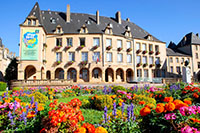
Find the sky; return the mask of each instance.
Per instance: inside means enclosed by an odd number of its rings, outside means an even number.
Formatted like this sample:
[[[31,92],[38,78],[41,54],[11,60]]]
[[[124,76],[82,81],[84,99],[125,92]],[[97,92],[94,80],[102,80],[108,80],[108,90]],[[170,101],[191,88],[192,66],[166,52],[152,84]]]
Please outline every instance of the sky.
[[[0,7],[0,36],[2,39],[3,43],[11,52],[15,52],[18,57],[19,53],[19,45],[20,29],[19,25],[23,22],[29,13],[36,2],[38,2],[41,10],[45,10],[60,11],[66,12],[66,5],[70,4],[71,8],[71,12],[78,13],[82,13],[95,14],[98,9],[101,16],[114,17],[117,11],[121,11],[122,19],[130,18],[130,20],[160,40],[166,43],[166,47],[171,40],[177,44],[186,34],[191,32],[196,33],[200,33],[200,0],[97,0],[35,0],[1,0]]]

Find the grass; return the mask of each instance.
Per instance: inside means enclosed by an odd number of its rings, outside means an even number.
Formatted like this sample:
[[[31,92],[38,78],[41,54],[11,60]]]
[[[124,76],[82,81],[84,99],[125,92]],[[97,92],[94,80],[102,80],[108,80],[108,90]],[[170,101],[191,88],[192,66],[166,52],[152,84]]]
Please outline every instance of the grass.
[[[0,97],[4,92],[6,91],[0,91]]]
[[[87,96],[75,96],[63,98],[59,98],[58,101],[58,102],[62,102],[65,103],[70,102],[72,99],[77,98],[81,101],[84,99],[89,99],[89,96],[85,95]]]

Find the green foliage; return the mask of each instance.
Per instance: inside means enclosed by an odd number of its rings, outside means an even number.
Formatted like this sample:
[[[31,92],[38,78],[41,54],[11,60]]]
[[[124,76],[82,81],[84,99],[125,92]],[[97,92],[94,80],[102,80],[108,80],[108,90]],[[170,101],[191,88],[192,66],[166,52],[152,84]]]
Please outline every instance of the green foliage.
[[[82,106],[80,107],[85,108],[90,108],[91,105],[90,104],[89,100],[85,99],[83,99],[82,104]]]
[[[125,90],[127,89],[122,86],[114,86],[112,91],[116,94],[118,90],[125,91],[127,91]]]
[[[6,69],[6,73],[4,78],[5,78],[6,81],[15,80],[17,79],[18,66],[17,59],[15,58],[13,59],[12,60]]]
[[[3,82],[0,82],[0,91],[5,91],[7,87],[7,83]]]
[[[113,100],[110,95],[98,95],[100,96],[95,95],[95,96],[90,98],[89,100],[92,108],[100,110],[103,110],[105,107],[106,105],[107,109],[112,109],[113,105]]]
[[[39,92],[35,92],[31,94],[30,97],[34,97],[34,101],[40,103],[46,103],[46,102],[48,99],[46,96]]]
[[[18,87],[15,87],[11,90],[16,91],[18,91],[22,88]]]
[[[141,95],[136,95],[135,97],[134,95],[133,102],[134,104],[138,105],[140,101],[145,101],[146,104],[154,104],[155,105],[156,104],[156,100],[153,98],[147,97],[149,96]]]

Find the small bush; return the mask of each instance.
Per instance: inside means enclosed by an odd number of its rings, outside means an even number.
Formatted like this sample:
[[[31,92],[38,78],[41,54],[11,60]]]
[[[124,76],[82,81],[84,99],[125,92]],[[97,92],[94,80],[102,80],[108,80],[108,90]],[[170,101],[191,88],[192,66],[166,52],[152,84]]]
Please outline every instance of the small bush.
[[[16,91],[18,91],[22,88],[18,87],[15,87],[11,90]]]
[[[96,96],[91,97],[89,100],[92,107],[92,108],[100,110],[103,110],[105,107],[106,105],[107,109],[112,109],[113,105],[113,100],[110,95],[98,95],[100,96],[94,95]]]
[[[126,88],[125,88],[122,86],[114,86],[113,88],[113,92],[116,94],[118,90],[125,91],[127,91]]]
[[[8,84],[4,82],[0,82],[0,91],[6,91],[7,85]]]
[[[147,104],[154,104],[155,105],[156,104],[156,100],[153,98],[147,97],[149,96],[141,95],[137,95],[133,97],[133,103],[139,105],[140,100],[141,101],[144,101],[146,105]]]
[[[30,95],[28,96],[33,97],[34,97],[34,101],[40,103],[46,103],[48,99],[46,96],[39,92],[35,92]]]
[[[83,99],[82,104],[82,106],[80,107],[85,108],[90,108],[90,104],[89,100],[85,99]]]

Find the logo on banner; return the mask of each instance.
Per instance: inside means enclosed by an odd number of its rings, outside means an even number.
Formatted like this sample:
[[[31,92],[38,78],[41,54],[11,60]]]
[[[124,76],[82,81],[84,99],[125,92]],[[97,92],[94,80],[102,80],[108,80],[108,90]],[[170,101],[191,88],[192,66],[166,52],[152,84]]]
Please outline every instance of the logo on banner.
[[[31,48],[35,47],[38,43],[38,34],[37,36],[36,32],[27,32],[24,34],[24,38],[23,41],[27,48]]]

